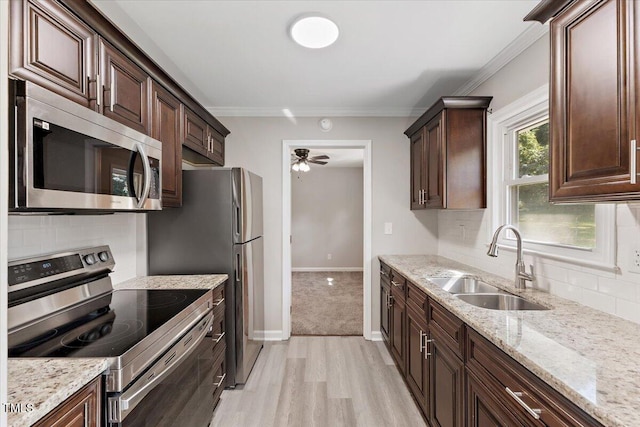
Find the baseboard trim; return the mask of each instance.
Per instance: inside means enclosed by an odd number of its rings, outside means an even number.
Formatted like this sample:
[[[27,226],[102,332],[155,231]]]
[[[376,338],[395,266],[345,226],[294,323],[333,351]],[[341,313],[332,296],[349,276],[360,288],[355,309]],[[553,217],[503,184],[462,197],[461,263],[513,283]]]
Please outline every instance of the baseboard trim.
[[[270,341],[283,341],[283,330],[272,330],[262,331],[258,330],[254,332],[254,335],[257,340]]]
[[[291,268],[291,272],[362,272],[364,267],[297,267],[295,268]]]
[[[382,341],[383,339],[380,331],[372,331],[371,334],[371,341]]]

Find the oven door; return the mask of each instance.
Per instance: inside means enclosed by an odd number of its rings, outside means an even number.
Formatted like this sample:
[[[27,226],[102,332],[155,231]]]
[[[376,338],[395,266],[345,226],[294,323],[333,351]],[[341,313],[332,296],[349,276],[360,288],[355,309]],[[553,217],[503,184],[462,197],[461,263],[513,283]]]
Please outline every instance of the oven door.
[[[15,168],[12,206],[14,211],[98,210],[104,211],[161,210],[161,174],[160,169],[161,143],[100,114],[27,82],[22,96],[16,96],[17,113],[15,147]]]
[[[213,316],[211,312],[186,334],[173,346],[150,368],[121,393],[109,393],[106,400],[107,404],[106,411],[108,427],[144,426],[153,427],[172,426],[183,426],[204,427],[208,426],[213,416],[214,402],[214,379],[213,340],[205,336],[212,326]]]

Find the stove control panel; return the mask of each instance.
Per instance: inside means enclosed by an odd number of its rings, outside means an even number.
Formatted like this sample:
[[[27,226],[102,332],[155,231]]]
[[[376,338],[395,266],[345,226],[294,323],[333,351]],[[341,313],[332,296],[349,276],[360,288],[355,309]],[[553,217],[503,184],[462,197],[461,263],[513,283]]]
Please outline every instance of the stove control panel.
[[[47,255],[12,261],[8,265],[8,283],[10,287],[10,291],[51,281],[84,273],[101,270],[112,270],[115,264],[108,246],[93,247],[74,251]]]

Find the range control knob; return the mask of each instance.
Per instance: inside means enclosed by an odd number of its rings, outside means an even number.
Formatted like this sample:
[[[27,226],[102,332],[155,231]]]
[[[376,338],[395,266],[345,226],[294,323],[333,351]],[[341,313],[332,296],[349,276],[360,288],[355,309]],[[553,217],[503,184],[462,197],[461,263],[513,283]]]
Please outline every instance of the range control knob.
[[[84,261],[85,261],[87,265],[92,265],[96,263],[97,261],[97,260],[94,254],[89,254],[84,257]]]
[[[108,252],[106,251],[101,251],[103,252],[99,252],[98,255],[99,259],[103,262],[107,262],[108,261],[110,257]]]

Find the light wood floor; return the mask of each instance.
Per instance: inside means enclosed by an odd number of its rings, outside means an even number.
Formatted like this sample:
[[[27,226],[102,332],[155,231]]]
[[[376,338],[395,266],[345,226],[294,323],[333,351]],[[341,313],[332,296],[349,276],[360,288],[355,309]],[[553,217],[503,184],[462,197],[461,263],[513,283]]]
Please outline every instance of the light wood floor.
[[[220,402],[214,414],[211,427],[231,426],[235,427],[256,426],[265,427],[296,426],[360,426],[367,427],[384,426],[421,427],[426,426],[417,407],[383,343],[366,341],[361,337],[314,337],[296,336],[285,342],[267,342],[261,353],[246,385],[241,389],[223,391]]]

